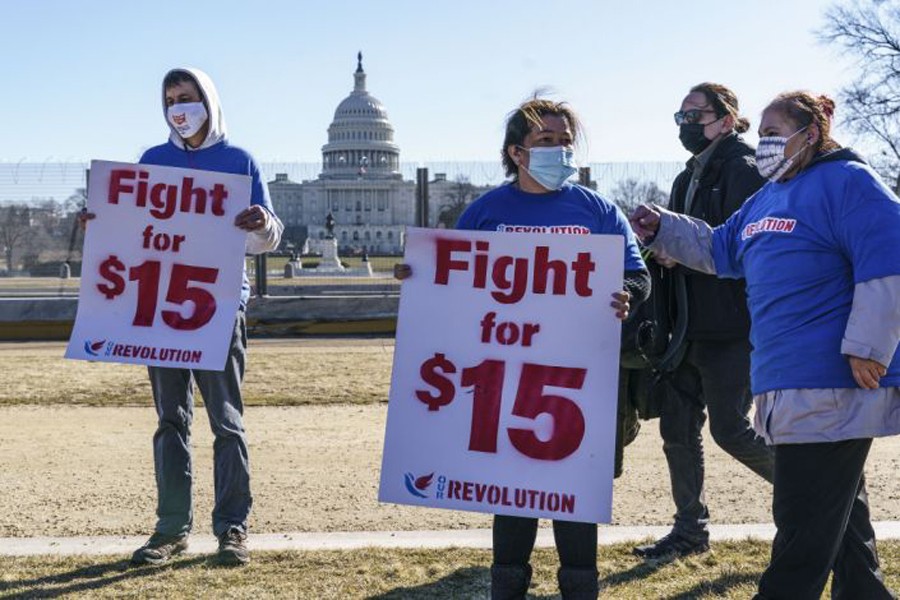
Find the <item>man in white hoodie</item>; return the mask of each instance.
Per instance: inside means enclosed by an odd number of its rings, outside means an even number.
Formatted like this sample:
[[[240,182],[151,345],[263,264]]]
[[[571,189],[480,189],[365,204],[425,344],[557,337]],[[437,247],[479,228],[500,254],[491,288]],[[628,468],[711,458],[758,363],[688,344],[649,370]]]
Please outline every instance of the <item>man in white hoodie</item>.
[[[190,432],[193,410],[193,385],[200,389],[215,438],[214,451],[215,506],[213,512],[213,530],[219,541],[217,561],[224,564],[245,564],[250,560],[246,545],[247,521],[252,503],[249,481],[248,451],[242,417],[241,383],[244,375],[247,346],[245,310],[251,288],[244,272],[240,309],[237,314],[224,371],[149,367],[149,373],[159,425],[153,440],[158,497],[157,520],[154,534],[132,557],[133,564],[160,564],[186,549],[193,521],[191,489],[192,475]],[[162,88],[162,109],[170,129],[169,141],[146,151],[139,162],[145,164],[162,165],[247,175],[252,178],[250,205],[236,217],[234,225],[247,232],[247,252],[253,254],[274,250],[280,241],[283,225],[274,213],[267,189],[251,154],[227,142],[225,123],[217,92],[210,78],[200,70],[184,68],[171,70],[164,78]]]

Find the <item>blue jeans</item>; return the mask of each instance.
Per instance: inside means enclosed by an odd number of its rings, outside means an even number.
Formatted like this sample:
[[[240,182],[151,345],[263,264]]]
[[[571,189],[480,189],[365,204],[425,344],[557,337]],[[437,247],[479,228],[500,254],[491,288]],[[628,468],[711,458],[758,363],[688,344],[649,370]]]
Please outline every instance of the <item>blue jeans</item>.
[[[193,416],[193,383],[197,385],[202,395],[214,437],[214,469],[215,503],[213,513],[213,531],[217,537],[233,526],[245,532],[252,501],[249,483],[249,464],[247,442],[242,420],[243,406],[240,388],[244,374],[247,343],[245,313],[239,310],[224,371],[149,367],[149,376],[158,417],[158,426],[153,440],[158,499],[156,532],[170,535],[188,534],[191,530],[193,521],[192,493],[192,463],[190,429]]]

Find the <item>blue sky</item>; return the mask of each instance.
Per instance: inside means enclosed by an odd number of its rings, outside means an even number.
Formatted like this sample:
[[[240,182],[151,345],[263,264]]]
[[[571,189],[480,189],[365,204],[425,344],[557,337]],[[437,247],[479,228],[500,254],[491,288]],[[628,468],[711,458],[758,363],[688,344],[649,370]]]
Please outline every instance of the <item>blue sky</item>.
[[[163,142],[167,135],[159,100],[160,79],[170,66],[196,66],[208,72],[217,84],[233,142],[250,150],[261,161],[317,161],[336,105],[351,91],[357,50],[363,50],[369,91],[386,105],[404,161],[460,161],[497,159],[505,114],[538,88],[552,88],[554,98],[569,100],[587,126],[588,144],[579,157],[585,161],[656,161],[685,159],[671,116],[690,86],[704,80],[721,81],[736,91],[755,132],[761,109],[778,92],[799,87],[832,94],[852,79],[854,66],[814,38],[829,0],[566,1],[496,0],[414,1],[207,1],[0,0],[0,46],[4,59],[4,94],[0,95],[0,160],[33,162],[98,159],[134,161],[144,148]]]

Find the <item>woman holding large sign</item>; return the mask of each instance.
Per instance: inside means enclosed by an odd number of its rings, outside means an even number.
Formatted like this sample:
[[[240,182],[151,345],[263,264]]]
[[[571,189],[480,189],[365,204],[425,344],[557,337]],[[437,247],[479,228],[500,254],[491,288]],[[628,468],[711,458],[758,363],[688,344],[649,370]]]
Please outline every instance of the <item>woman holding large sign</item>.
[[[755,429],[775,450],[773,515],[777,529],[770,563],[759,583],[759,598],[819,598],[832,571],[832,598],[891,598],[880,571],[863,473],[872,438],[900,433],[900,312],[900,246],[896,243],[900,222],[900,201],[858,155],[836,143],[830,135],[834,101],[802,91],[778,95],[762,113],[756,160],[758,170],[770,181],[721,226],[711,228],[703,221],[650,206],[640,206],[631,218],[636,233],[686,266],[721,277],[746,280],[751,321],[751,381],[755,407]]]
[[[519,106],[508,118],[502,150],[502,159],[510,182],[489,192],[475,201],[461,216],[456,228],[467,230],[587,235],[592,234],[621,235],[625,245],[625,291],[614,294],[611,306],[620,320],[627,318],[630,305],[643,301],[649,293],[649,277],[626,219],[617,207],[588,188],[567,182],[576,171],[573,155],[575,143],[581,138],[581,127],[575,114],[568,105],[535,98]],[[491,570],[492,598],[525,598],[532,572],[529,562],[536,538],[538,519],[495,514],[493,532],[493,564]],[[553,529],[561,564],[558,574],[559,585],[563,598],[595,598],[598,593],[597,568],[597,528],[595,523],[553,520]],[[402,279],[412,274],[407,265],[399,265],[395,275]]]

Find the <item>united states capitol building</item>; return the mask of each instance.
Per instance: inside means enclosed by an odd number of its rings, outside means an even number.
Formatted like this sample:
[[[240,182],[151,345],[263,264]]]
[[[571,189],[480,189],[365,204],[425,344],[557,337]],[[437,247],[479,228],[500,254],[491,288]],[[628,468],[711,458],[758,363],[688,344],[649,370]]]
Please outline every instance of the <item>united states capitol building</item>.
[[[299,249],[308,241],[310,249],[315,250],[317,240],[325,239],[328,234],[325,225],[329,212],[334,220],[334,234],[342,253],[402,253],[404,228],[416,224],[416,182],[403,179],[400,170],[400,148],[394,143],[394,131],[383,104],[368,92],[360,52],[352,92],[337,105],[332,123],[328,128],[328,141],[322,148],[322,170],[317,179],[300,182],[291,181],[286,174],[278,173],[268,185],[274,208],[285,225],[285,239]],[[428,213],[428,226],[447,226],[446,219],[442,222],[440,213],[441,199],[452,199],[461,186],[439,173],[429,183],[430,209]],[[490,187],[466,186],[459,200],[471,201]]]

